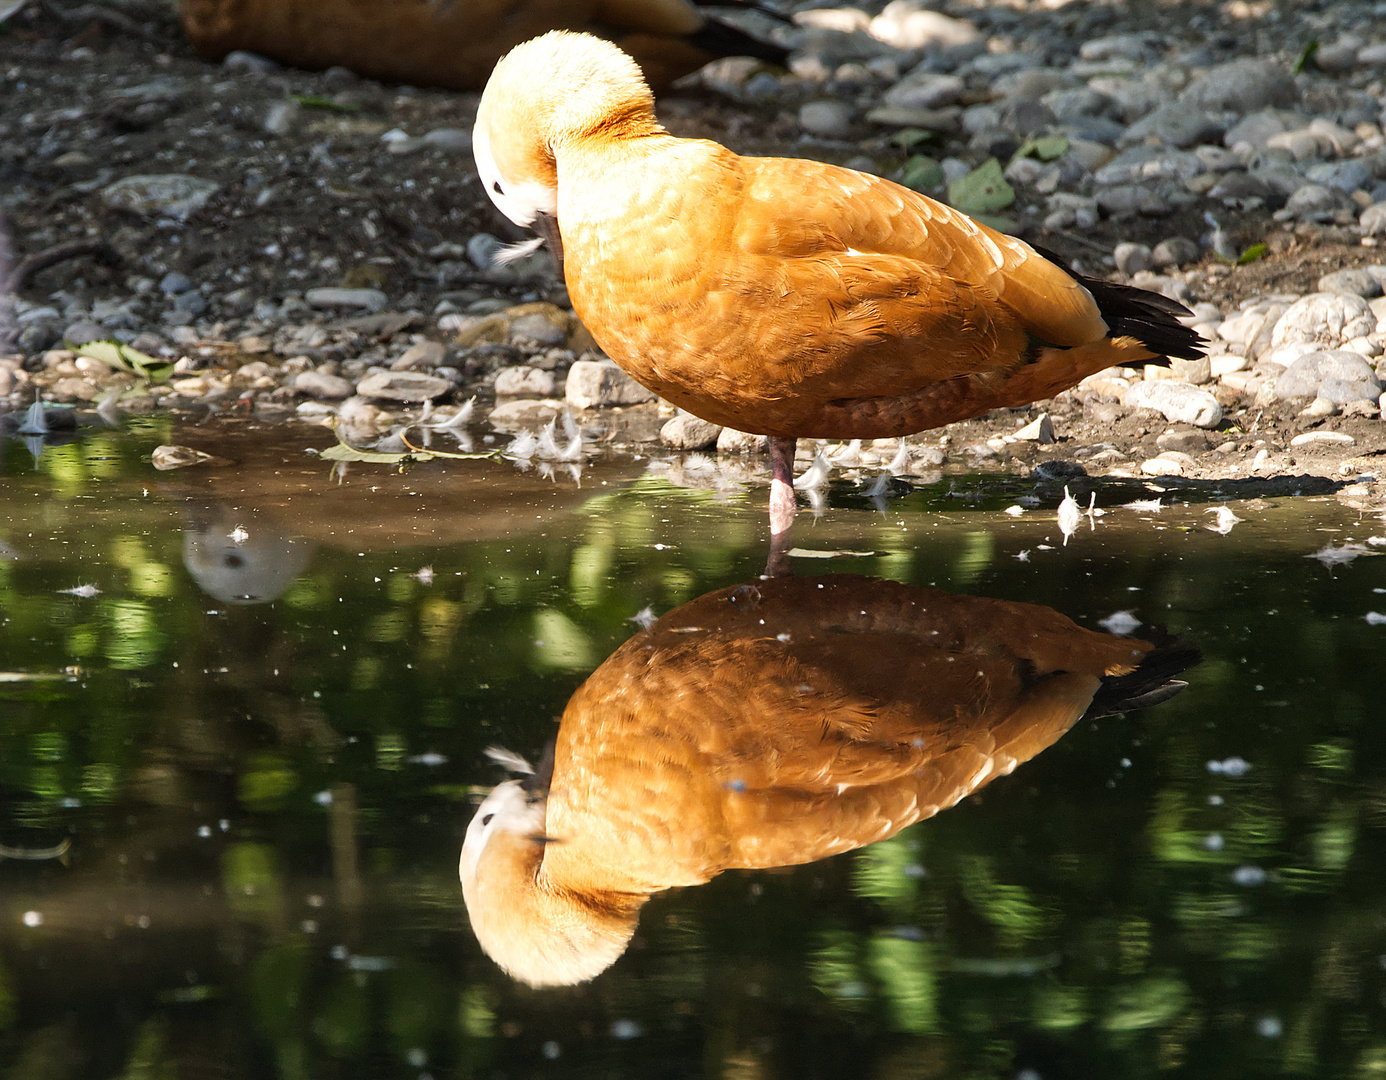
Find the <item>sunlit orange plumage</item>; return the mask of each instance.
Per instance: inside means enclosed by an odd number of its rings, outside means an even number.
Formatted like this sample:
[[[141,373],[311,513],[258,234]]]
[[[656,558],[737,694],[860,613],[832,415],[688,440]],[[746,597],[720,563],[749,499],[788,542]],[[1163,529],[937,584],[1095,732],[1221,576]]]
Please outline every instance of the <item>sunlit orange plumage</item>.
[[[1049,746],[1091,707],[1102,684],[1137,669],[1141,683],[1120,693],[1174,692],[1166,677],[1191,661],[1140,667],[1153,648],[1148,642],[1084,630],[1052,609],[945,593],[844,575],[818,579],[780,578],[709,594],[672,612],[622,646],[575,692],[560,721],[549,788],[526,792],[518,780],[502,784],[484,801],[466,836],[460,872],[472,924],[485,950],[514,976],[535,985],[578,982],[602,971],[624,950],[646,897],[666,888],[699,884],[728,869],[796,865],[860,847],[940,811]]]
[[[538,227],[560,250],[572,306],[608,354],[639,382],[708,421],[771,436],[778,483],[796,437],[875,438],[902,435],[1050,396],[1106,366],[1152,360],[1163,352],[1195,356],[1198,338],[1174,318],[1183,308],[1155,294],[1078,278],[1020,240],[984,227],[949,207],[875,176],[815,161],[741,157],[715,142],[674,138],[655,122],[650,93],[632,60],[605,41],[560,31],[518,46],[497,65],[479,106],[474,142],[479,171],[490,196],[514,222]]]

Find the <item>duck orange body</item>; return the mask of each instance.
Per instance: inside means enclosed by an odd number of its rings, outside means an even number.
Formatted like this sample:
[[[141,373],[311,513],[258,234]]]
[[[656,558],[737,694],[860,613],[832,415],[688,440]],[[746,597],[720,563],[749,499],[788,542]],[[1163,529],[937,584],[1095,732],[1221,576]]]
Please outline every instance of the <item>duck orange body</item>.
[[[653,99],[635,63],[608,42],[557,31],[518,46],[495,67],[479,107],[473,144],[483,184],[502,212],[519,224],[536,226],[560,254],[573,308],[611,358],[636,379],[666,399],[709,421],[770,436],[776,484],[788,482],[796,437],[873,438],[903,435],[1051,396],[1106,366],[1198,354],[1199,337],[1177,321],[1184,308],[1157,294],[1078,277],[1025,243],[882,178],[809,160],[742,157],[714,142],[671,137],[654,119]],[[772,527],[786,524],[782,500],[793,492],[772,488]]]

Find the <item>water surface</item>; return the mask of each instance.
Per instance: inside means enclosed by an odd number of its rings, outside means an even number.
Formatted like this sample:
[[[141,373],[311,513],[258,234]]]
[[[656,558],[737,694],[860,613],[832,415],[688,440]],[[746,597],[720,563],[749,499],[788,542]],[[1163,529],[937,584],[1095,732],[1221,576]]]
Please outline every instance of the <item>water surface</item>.
[[[548,477],[498,461],[350,466],[342,476],[303,448],[328,442],[232,425],[213,434],[155,422],[46,449],[36,465],[21,442],[0,454],[0,966],[0,1063],[13,1076],[631,1076],[822,1077],[1373,1076],[1386,1069],[1386,713],[1379,688],[1386,637],[1386,560],[1368,555],[1329,566],[1306,555],[1386,533],[1331,497],[1281,497],[1227,503],[1243,521],[1220,535],[1205,494],[1185,507],[1167,493],[1159,511],[1115,506],[1157,491],[1098,486],[1102,516],[1064,542],[1053,513],[1062,490],[1011,477],[954,476],[897,492],[883,511],[849,481],[834,482],[822,517],[801,516],[794,543],[822,557],[795,556],[798,574],[858,573],[961,593],[1051,606],[1090,629],[1122,609],[1196,642],[1206,655],[1183,695],[1152,710],[1082,724],[1034,760],[954,808],[867,849],[795,868],[734,873],[651,900],[628,953],[589,985],[538,992],[512,982],[479,952],[456,883],[458,850],[477,797],[504,776],[482,753],[492,743],[537,756],[574,688],[638,628],[631,620],[756,577],[766,563],[762,487],[677,486],[707,472],[614,456]],[[159,442],[190,442],[236,463],[160,474],[146,458]]]

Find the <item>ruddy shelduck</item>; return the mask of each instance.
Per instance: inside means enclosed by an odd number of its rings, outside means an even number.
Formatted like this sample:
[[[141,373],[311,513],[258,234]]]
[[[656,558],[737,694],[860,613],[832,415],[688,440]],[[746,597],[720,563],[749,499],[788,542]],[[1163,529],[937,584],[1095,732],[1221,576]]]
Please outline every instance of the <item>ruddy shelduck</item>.
[[[1171,639],[1159,643],[1085,630],[1049,607],[957,595],[847,574],[820,578],[776,578],[713,592],[674,610],[623,644],[569,700],[546,763],[526,779],[504,781],[483,800],[466,832],[459,872],[471,924],[484,951],[514,978],[535,986],[567,985],[593,978],[625,951],[646,899],[660,890],[703,883],[725,870],[802,864],[873,843],[946,808],[1050,746],[1080,718],[1153,705],[1184,687],[1174,676],[1198,660],[1197,650]],[[524,771],[520,758],[493,750],[496,757]]]
[[[1107,366],[1200,355],[1199,337],[1176,319],[1187,310],[1159,294],[1078,276],[1033,247],[883,178],[812,160],[743,157],[714,142],[673,137],[655,119],[652,95],[635,62],[610,43],[585,35],[554,31],[516,47],[497,65],[482,95],[474,131],[475,162],[488,195],[511,222],[535,228],[559,256],[574,310],[609,356],[638,381],[672,403],[711,422],[771,437],[771,531],[781,534],[794,516],[792,473],[796,438],[878,438],[900,436],[1052,396]]]
[[[338,64],[366,77],[455,90],[479,90],[497,60],[515,45],[546,31],[561,28],[589,31],[612,39],[641,61],[655,86],[664,86],[720,57],[741,54],[783,64],[788,51],[703,12],[689,0],[182,0],[181,18],[188,39],[203,59],[219,60],[233,50],[248,50],[298,67],[319,70]]]

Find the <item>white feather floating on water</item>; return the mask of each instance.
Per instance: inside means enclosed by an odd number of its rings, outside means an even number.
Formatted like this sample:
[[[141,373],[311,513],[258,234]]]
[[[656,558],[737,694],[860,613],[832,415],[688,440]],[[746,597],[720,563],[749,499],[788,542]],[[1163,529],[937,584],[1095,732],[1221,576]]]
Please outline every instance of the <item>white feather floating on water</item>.
[[[793,484],[794,489],[800,491],[816,491],[825,485],[833,467],[821,454],[816,456],[811,466]]]
[[[635,623],[643,629],[647,629],[657,621],[657,617],[654,613],[652,606],[647,605],[635,614],[627,618],[627,620]]]
[[[907,471],[909,464],[909,450],[903,436],[899,441],[898,449],[895,455],[886,467],[892,475],[897,476]]]
[[[1135,618],[1131,610],[1119,610],[1097,623],[1110,633],[1122,636],[1128,635],[1142,625],[1141,621]]]
[[[833,465],[841,469],[849,469],[858,467],[861,462],[861,455],[862,439],[853,439],[850,443],[834,448],[829,457]]]
[[[534,457],[540,446],[540,440],[531,432],[526,430],[519,433],[503,451],[504,456],[519,459],[527,462]]]
[[[1064,537],[1064,544],[1066,545],[1070,536],[1075,533],[1081,520],[1082,514],[1078,504],[1065,484],[1064,497],[1058,508],[1057,517],[1059,527]]]
[[[20,435],[47,435],[50,429],[47,422],[45,410],[41,399],[37,398],[26,412],[24,420],[17,430]]]
[[[1346,543],[1335,548],[1330,542],[1325,547],[1305,557],[1318,560],[1328,567],[1348,564],[1360,557],[1378,555],[1382,552],[1372,550],[1363,544],[1355,543]]]
[[[1244,520],[1239,517],[1228,508],[1224,506],[1216,507],[1205,512],[1217,514],[1215,524],[1205,526],[1209,531],[1213,531],[1222,535],[1226,535],[1230,533],[1236,524]]]

